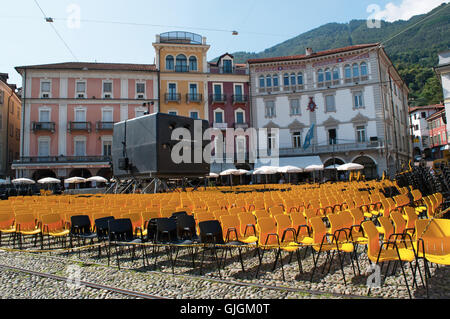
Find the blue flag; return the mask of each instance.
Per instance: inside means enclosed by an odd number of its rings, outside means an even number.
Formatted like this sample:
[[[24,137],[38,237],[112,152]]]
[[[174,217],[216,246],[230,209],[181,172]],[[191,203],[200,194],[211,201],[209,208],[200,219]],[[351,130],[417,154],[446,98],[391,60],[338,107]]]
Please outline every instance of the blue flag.
[[[306,136],[305,141],[303,147],[304,150],[308,149],[310,147],[311,143],[311,141],[314,137],[314,129],[315,125],[313,123],[307,135]]]

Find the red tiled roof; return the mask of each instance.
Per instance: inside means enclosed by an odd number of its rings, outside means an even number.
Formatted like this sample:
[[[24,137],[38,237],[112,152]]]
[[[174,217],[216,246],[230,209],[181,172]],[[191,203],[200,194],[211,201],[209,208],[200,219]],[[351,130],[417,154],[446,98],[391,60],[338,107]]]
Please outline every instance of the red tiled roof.
[[[288,56],[268,58],[253,59],[249,59],[247,62],[250,64],[264,63],[271,62],[276,62],[294,60],[299,60],[311,58],[328,55],[340,53],[354,50],[361,49],[378,46],[380,43],[376,43],[372,44],[366,44],[356,45],[335,49],[328,50],[324,51],[316,52],[308,56],[306,54],[300,55]]]
[[[441,115],[445,114],[445,109],[442,109],[442,110],[435,113],[434,113],[427,118],[426,120],[428,121],[433,120],[437,118],[443,116]]]
[[[68,62],[64,63],[60,63],[39,65],[23,66],[16,67],[17,71],[24,69],[35,69],[58,70],[90,70],[125,71],[156,71],[156,66],[153,64],[136,64],[114,63],[100,63],[78,62]]]
[[[409,113],[412,113],[416,111],[434,109],[441,109],[445,107],[444,105],[429,105],[427,106],[422,106],[410,107],[409,109]]]

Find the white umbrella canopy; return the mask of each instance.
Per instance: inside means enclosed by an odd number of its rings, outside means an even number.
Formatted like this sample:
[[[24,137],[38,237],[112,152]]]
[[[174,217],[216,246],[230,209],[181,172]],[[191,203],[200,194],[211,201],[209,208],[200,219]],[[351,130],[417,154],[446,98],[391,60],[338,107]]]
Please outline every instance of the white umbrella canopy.
[[[270,175],[277,174],[279,168],[277,167],[265,166],[258,169],[253,172],[254,175]]]
[[[326,170],[330,170],[337,169],[341,166],[337,164],[333,164],[335,165],[331,165],[324,168]]]
[[[85,183],[86,181],[86,179],[79,177],[71,177],[73,178],[66,179],[64,182],[68,184],[76,184]]]
[[[347,163],[349,164],[345,164],[338,167],[338,171],[350,171],[363,170],[364,168],[364,166],[359,164],[353,163]]]
[[[46,178],[45,178],[38,180],[38,183],[41,184],[58,184],[62,182],[60,180],[55,178],[48,177]]]
[[[245,175],[249,173],[249,171],[243,169],[239,169],[237,172],[233,173],[234,174],[232,175],[239,176]]]
[[[283,167],[280,167],[278,170],[279,173],[303,173],[304,171],[303,169],[295,166],[287,166]]]
[[[11,182],[14,184],[27,184],[29,185],[37,183],[33,180],[25,178],[18,178],[20,179],[16,179]]]
[[[213,173],[211,172],[208,176],[208,178],[215,178],[219,177],[219,174],[215,173]]]
[[[239,170],[235,169],[230,169],[225,171],[224,171],[220,173],[220,176],[224,176],[237,175],[240,173]]]
[[[91,177],[86,180],[88,182],[107,183],[108,181],[107,179],[100,176],[93,176],[95,177]]]
[[[307,167],[306,167],[304,171],[307,172],[322,171],[324,170],[324,166],[322,165],[311,165]]]

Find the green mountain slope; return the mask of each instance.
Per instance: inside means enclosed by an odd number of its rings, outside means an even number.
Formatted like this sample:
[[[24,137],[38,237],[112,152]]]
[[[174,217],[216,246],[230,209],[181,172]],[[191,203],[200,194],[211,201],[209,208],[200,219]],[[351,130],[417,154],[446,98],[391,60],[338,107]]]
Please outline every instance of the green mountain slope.
[[[438,64],[438,53],[450,49],[450,4],[443,4],[427,14],[413,17],[407,21],[398,21],[391,23],[382,21],[381,28],[368,28],[366,20],[353,20],[346,24],[336,23],[330,23],[295,37],[259,53],[239,52],[233,53],[236,62],[244,63],[249,59],[304,54],[307,47],[311,47],[315,52],[319,51],[343,47],[350,45],[383,42],[388,54],[411,90],[412,105],[423,105],[440,103],[443,99],[441,86],[432,68]]]

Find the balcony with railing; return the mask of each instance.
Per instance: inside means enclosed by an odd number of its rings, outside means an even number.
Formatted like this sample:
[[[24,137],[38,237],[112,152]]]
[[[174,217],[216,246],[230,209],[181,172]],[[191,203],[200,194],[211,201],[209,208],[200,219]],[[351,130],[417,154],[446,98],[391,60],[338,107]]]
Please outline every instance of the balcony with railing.
[[[114,127],[115,122],[108,122],[98,121],[96,124],[96,131],[112,131]]]
[[[318,145],[312,144],[306,151],[303,147],[295,148],[286,148],[280,147],[278,150],[278,156],[291,156],[310,155],[329,154],[333,154],[353,151],[357,151],[378,150],[384,148],[384,143],[379,140],[375,141],[363,143],[347,143],[327,145]],[[258,150],[263,154],[270,156],[275,153],[275,151],[264,149]]]
[[[246,95],[232,95],[233,104],[246,104],[248,101],[248,96]]]
[[[54,133],[55,131],[56,126],[55,122],[33,122],[32,124],[32,128],[33,132],[44,131],[46,131]]]
[[[22,157],[18,160],[14,160],[13,164],[19,165],[28,164],[58,164],[81,163],[110,163],[113,159],[109,156],[38,156],[34,157]]]
[[[69,132],[76,131],[86,131],[90,133],[91,131],[91,122],[69,122],[68,129]]]
[[[234,128],[237,129],[247,129],[249,128],[249,124],[248,123],[240,122],[242,123],[235,122],[233,125]]]
[[[203,96],[202,94],[190,93],[188,94],[186,94],[186,100],[189,104],[189,102],[197,103],[201,103],[203,100]]]
[[[218,123],[214,122],[213,124],[213,128],[218,129],[224,130],[228,128],[228,123]]]
[[[174,102],[180,103],[181,101],[181,94],[177,93],[166,93],[165,96],[165,103]]]
[[[222,94],[212,94],[211,96],[210,94],[210,99],[212,102],[213,103],[226,103],[227,97],[226,95]]]
[[[240,67],[235,67],[237,66],[231,67],[224,67],[214,66],[210,66],[209,71],[209,73],[214,74],[224,74],[243,75],[248,75],[249,73],[248,68]]]

